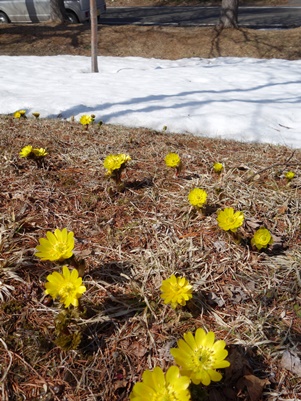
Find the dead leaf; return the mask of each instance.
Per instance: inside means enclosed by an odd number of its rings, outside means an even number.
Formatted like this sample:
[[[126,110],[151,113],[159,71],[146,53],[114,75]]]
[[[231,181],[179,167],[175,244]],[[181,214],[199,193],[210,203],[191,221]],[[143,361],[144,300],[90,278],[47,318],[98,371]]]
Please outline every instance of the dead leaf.
[[[285,351],[282,356],[281,362],[281,366],[286,369],[297,375],[299,377],[301,377],[301,362],[300,358],[296,355],[294,355],[289,351]]]
[[[237,388],[241,390],[245,389],[246,388],[251,401],[260,401],[262,397],[262,395],[263,389],[265,385],[269,384],[269,383],[268,379],[261,379],[255,376],[255,375],[250,374],[242,377],[237,383]]]
[[[253,371],[248,360],[246,353],[246,351],[243,346],[237,345],[232,345],[228,347],[229,353],[227,359],[230,363],[230,367],[225,370],[225,382],[235,386],[237,381],[244,375],[248,375],[253,373]]]
[[[211,305],[216,305],[220,307],[224,306],[225,302],[222,298],[218,297],[215,293],[211,292],[209,293],[208,294],[208,304]]]
[[[283,248],[284,247],[284,243],[281,237],[277,236],[273,234],[272,233],[273,242],[270,246],[270,248],[272,251],[276,251]]]
[[[250,167],[244,164],[242,164],[236,168],[239,168],[237,169],[242,171],[246,171],[250,170]]]
[[[125,340],[121,342],[124,349],[128,349],[126,350],[130,353],[133,353],[136,357],[141,358],[150,350],[144,345],[145,344],[141,341],[133,341]]]
[[[224,241],[222,241],[218,240],[220,241],[215,241],[213,244],[215,248],[217,251],[218,252],[224,252],[226,251],[228,247],[227,248],[227,243]]]
[[[256,287],[255,286],[255,282],[253,281],[247,281],[249,282],[245,283],[245,287],[248,291],[252,292],[255,291]]]
[[[253,218],[249,218],[245,220],[245,225],[251,229],[255,231],[256,230],[262,226],[263,224],[264,223],[260,220]]]
[[[213,388],[214,389],[210,390],[209,395],[209,401],[220,401],[224,399],[223,394],[222,392],[217,389]]]
[[[225,294],[229,296],[230,300],[234,303],[237,304],[241,302],[246,300],[248,297],[248,296],[243,290],[241,287],[233,285],[234,284],[229,284],[224,286],[224,290]]]

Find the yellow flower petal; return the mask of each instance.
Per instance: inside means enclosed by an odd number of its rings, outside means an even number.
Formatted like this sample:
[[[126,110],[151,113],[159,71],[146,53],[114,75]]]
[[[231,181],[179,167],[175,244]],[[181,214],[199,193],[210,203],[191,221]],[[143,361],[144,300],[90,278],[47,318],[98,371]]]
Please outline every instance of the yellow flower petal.
[[[215,334],[211,331],[209,332],[208,332],[203,341],[203,347],[210,348],[212,348],[214,343],[215,338]]]
[[[197,329],[195,336],[190,332],[185,333],[183,336],[184,340],[180,339],[177,344],[179,348],[172,348],[170,351],[176,362],[181,368],[182,374],[189,377],[194,384],[202,383],[204,385],[209,385],[211,381],[219,381],[222,377],[220,373],[215,371],[216,369],[228,367],[230,363],[224,359],[228,353],[224,348],[226,344],[222,341],[214,342],[215,336],[214,332],[205,333],[203,329]]]
[[[54,233],[48,231],[46,234],[46,238],[39,239],[39,244],[36,248],[37,251],[36,256],[40,258],[43,261],[47,260],[52,261],[59,261],[63,260],[68,259],[73,255],[74,241],[74,235],[72,231],[69,233],[65,227],[63,230],[55,229]]]
[[[80,123],[83,125],[88,125],[92,123],[93,123],[94,119],[91,115],[82,115],[80,119]]]
[[[192,298],[192,287],[188,281],[185,277],[177,277],[173,274],[171,277],[163,281],[161,285],[161,297],[165,304],[169,304],[175,309],[178,305],[185,306],[187,301]]]
[[[181,165],[181,161],[180,156],[176,153],[170,153],[166,155],[165,159],[165,163],[167,167],[176,168],[180,166]]]
[[[236,232],[239,227],[243,224],[244,220],[244,216],[242,212],[238,211],[234,212],[234,208],[226,208],[223,210],[218,211],[217,217],[217,221],[220,228],[226,231],[231,230],[229,231]]]
[[[216,173],[220,173],[223,169],[223,164],[218,162],[216,162],[215,164],[214,162],[213,168]]]
[[[195,339],[192,333],[190,332],[188,332],[183,335],[184,339],[184,340],[188,345],[191,349],[192,350],[196,348],[197,346]]]
[[[191,205],[200,208],[202,208],[206,202],[207,198],[207,194],[205,190],[199,188],[195,188],[191,190],[188,195],[188,199]]]
[[[36,157],[40,157],[41,158],[46,156],[47,154],[46,149],[42,148],[34,148],[32,151]]]
[[[146,370],[142,376],[142,382],[135,384],[130,395],[130,400],[133,401],[189,401],[190,399],[190,394],[188,388],[190,381],[189,377],[181,376],[177,366],[173,366],[168,369],[165,376],[161,368],[157,367],[152,371]]]
[[[291,180],[295,177],[295,173],[293,171],[289,171],[285,173],[285,176],[289,182]]]
[[[25,158],[31,155],[31,153],[33,149],[34,148],[30,145],[26,145],[28,146],[23,147],[19,153],[19,156],[23,158]]]
[[[257,247],[258,250],[268,247],[268,245],[272,244],[273,240],[273,239],[269,231],[265,228],[259,228],[254,234],[253,238],[251,239],[251,243],[252,245]]]
[[[111,154],[106,157],[103,163],[105,169],[107,169],[107,174],[110,175],[116,170],[119,170],[125,167],[127,162],[131,161],[131,157],[129,155],[123,154]]]
[[[72,305],[76,307],[79,305],[79,299],[82,294],[86,291],[86,287],[82,285],[82,279],[78,277],[78,271],[75,269],[70,272],[67,266],[63,266],[62,273],[54,272],[50,275],[47,276],[48,283],[45,284],[45,294],[51,295],[54,299],[58,297],[60,298],[60,301],[66,308]]]

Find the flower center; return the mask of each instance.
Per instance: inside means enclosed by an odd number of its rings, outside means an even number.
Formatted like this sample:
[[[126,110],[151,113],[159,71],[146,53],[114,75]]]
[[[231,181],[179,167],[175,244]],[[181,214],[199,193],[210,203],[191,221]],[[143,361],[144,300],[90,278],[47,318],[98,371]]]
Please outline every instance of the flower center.
[[[75,290],[76,289],[73,283],[72,283],[69,282],[62,286],[62,287],[59,292],[59,296],[62,298],[65,298],[70,296]]]
[[[262,235],[260,239],[261,243],[265,243],[264,244],[269,242],[269,239],[267,235]]]
[[[59,242],[57,242],[54,246],[54,250],[58,255],[62,255],[66,252],[67,248],[65,243]]]
[[[198,372],[201,370],[205,370],[210,369],[210,368],[212,364],[212,351],[205,348],[201,348],[201,349],[195,351],[194,357],[192,361],[192,370],[196,372]]]

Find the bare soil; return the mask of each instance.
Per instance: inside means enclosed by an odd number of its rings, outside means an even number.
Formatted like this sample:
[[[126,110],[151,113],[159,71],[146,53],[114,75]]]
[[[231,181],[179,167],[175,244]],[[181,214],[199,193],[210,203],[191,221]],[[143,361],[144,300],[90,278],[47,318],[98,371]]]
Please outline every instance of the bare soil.
[[[234,30],[228,29],[220,31],[214,28],[199,27],[121,26],[99,26],[98,41],[99,55],[108,56],[127,56],[150,57],[164,59],[176,59],[190,57],[202,57],[207,58],[223,56],[265,58],[281,58],[291,60],[301,58],[301,28],[286,30],[265,31],[261,30],[243,29]],[[54,55],[65,54],[90,56],[91,42],[89,25],[85,24],[74,25],[66,24],[56,25],[48,23],[45,24],[30,24],[24,25],[0,24],[0,55]],[[172,2],[163,0],[144,0],[142,5],[157,5],[184,4],[191,5],[205,3],[198,1],[176,1]],[[141,5],[141,1],[131,0],[113,0],[112,6],[128,5],[127,6]],[[262,0],[252,0],[251,4],[267,4]],[[277,4],[285,4],[288,0],[277,0]]]
[[[247,29],[225,29],[221,31],[211,27],[166,27],[154,26],[150,27],[142,26],[109,26],[101,25],[98,32],[98,54],[105,56],[135,56],[148,58],[175,59],[190,57],[202,57],[207,58],[223,56],[265,58],[279,58],[291,60],[301,58],[301,28],[286,30],[276,30],[270,31]],[[0,55],[56,55],[65,54],[90,56],[91,43],[89,26],[84,24],[75,25],[65,24],[58,25],[48,24],[31,24],[23,25],[1,24],[0,29]]]

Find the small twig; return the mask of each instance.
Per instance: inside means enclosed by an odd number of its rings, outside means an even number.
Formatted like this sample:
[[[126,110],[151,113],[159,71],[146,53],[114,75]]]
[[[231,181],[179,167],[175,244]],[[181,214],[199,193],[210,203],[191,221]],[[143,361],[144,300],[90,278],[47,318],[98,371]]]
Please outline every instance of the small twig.
[[[290,155],[286,161],[280,163],[278,162],[271,165],[262,169],[255,173],[250,177],[246,180],[246,182],[250,182],[256,175],[259,175],[264,172],[275,167],[282,166],[297,165],[301,164],[297,162],[291,163],[289,163],[289,162],[295,154],[296,150],[294,150],[291,155]]]
[[[2,378],[0,378],[0,383],[4,383],[4,381],[9,371],[12,364],[13,359],[11,354],[12,354],[8,349],[6,344],[0,337],[0,340],[4,347],[7,352],[7,353],[9,357],[9,363],[7,368],[3,374]]]
[[[296,271],[297,281],[300,288],[301,288],[301,279],[299,270],[296,266],[295,271]]]

